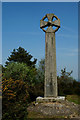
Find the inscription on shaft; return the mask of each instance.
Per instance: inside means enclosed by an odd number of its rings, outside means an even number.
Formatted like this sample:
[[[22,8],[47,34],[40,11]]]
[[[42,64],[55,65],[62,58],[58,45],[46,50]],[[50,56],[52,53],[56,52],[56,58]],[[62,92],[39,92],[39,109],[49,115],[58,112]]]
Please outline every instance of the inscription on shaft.
[[[56,54],[55,39],[55,33],[60,27],[60,21],[58,17],[56,15],[52,14],[45,14],[47,15],[43,17],[40,21],[40,27],[45,33],[45,78],[44,91],[45,89],[44,94],[44,96],[47,97],[57,97],[58,93],[57,92],[57,81],[56,66]],[[45,21],[46,17],[48,20],[49,21]],[[53,29],[55,25],[56,29]],[[44,28],[49,27],[46,29]],[[56,20],[53,19],[56,18]]]

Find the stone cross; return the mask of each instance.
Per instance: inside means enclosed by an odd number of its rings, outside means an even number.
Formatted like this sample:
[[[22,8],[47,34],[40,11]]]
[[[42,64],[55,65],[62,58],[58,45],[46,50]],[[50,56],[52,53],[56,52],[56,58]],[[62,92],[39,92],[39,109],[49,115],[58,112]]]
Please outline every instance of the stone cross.
[[[55,33],[60,27],[60,20],[56,15],[52,14],[45,14],[47,15],[43,17],[40,21],[40,27],[45,33],[45,77],[44,92],[44,96],[47,97],[57,97],[58,93],[57,88],[57,80],[56,65],[56,54],[55,39]],[[55,29],[52,28],[55,26]],[[45,27],[48,27],[46,30]],[[48,19],[47,20],[47,21],[44,20]],[[55,18],[56,20],[53,19]]]

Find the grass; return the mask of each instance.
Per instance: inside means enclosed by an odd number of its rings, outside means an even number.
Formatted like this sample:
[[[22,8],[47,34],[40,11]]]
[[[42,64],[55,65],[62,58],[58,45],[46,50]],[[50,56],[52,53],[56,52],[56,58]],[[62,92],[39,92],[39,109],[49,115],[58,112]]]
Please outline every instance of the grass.
[[[53,118],[64,118],[66,117],[62,116],[47,116],[37,112],[33,111],[28,111],[28,118],[38,118],[36,119],[41,118],[46,118],[46,120],[50,120],[48,119],[52,120],[49,118],[52,118],[52,119],[53,120]]]
[[[42,118],[42,116],[40,117],[40,114],[37,112],[32,111],[28,111],[28,118],[38,118]]]
[[[76,104],[80,104],[80,96],[76,95],[67,95],[66,98],[68,101],[76,103]]]

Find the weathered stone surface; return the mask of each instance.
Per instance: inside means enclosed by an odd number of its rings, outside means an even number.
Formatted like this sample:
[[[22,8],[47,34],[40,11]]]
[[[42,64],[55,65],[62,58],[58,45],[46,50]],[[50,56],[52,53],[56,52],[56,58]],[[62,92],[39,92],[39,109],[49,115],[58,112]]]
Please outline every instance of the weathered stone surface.
[[[51,32],[52,33],[46,33],[45,44],[46,44],[45,51],[45,85],[44,86],[45,90],[44,88],[45,91],[44,96],[47,97],[55,96],[56,98],[57,94],[57,81],[56,66],[56,54],[55,39],[55,33]]]
[[[59,97],[38,97],[36,98],[36,102],[39,102],[37,103],[42,102],[42,103],[45,102],[52,102],[61,101],[65,100],[65,97],[61,96],[57,96]]]
[[[68,118],[68,119],[69,120],[69,118],[75,118],[73,119],[76,120],[77,120],[78,117],[78,120],[80,120],[80,105],[75,104],[75,102],[73,105],[73,102],[70,102],[66,100],[64,101],[65,100],[61,101],[52,102],[44,103],[38,103],[38,104],[34,106],[35,105],[30,105],[28,108],[28,112],[32,111],[31,112],[31,113],[34,112],[36,112],[36,115],[38,112],[41,117],[43,116],[44,119],[45,117],[48,118],[57,118],[55,119],[59,118],[63,118],[61,117],[66,118]],[[38,117],[39,119],[39,116]]]
[[[50,28],[54,27],[52,26],[58,27],[54,30],[52,31],[55,32],[59,29],[60,25],[60,20],[57,16],[52,13],[50,14],[46,14],[40,21],[40,28],[45,32],[51,32],[47,30],[49,29]],[[47,25],[48,27],[49,28],[46,30],[44,29]],[[54,16],[57,20],[54,21],[53,22]],[[44,21],[47,17],[48,21]]]
[[[57,16],[56,16],[53,14],[46,14],[46,16],[44,16],[40,22],[40,27],[45,33],[45,77],[44,92],[44,96],[47,97],[57,97],[58,94],[57,89],[57,80],[56,65],[56,51],[55,36],[55,32],[59,29],[60,25],[60,21]],[[47,26],[48,26],[47,30],[43,29]],[[53,21],[54,17],[58,20]],[[44,21],[45,19],[46,17],[48,20],[49,21]],[[53,26],[57,27],[54,31]]]

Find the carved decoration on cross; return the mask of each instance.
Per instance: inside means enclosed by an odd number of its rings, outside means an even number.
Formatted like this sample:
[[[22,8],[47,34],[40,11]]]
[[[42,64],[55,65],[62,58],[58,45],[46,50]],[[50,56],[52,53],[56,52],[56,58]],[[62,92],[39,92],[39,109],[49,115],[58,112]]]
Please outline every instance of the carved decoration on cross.
[[[45,32],[54,32],[55,33],[60,27],[60,19],[55,15],[51,13],[52,14],[46,14],[40,21],[40,28]],[[56,28],[54,31],[53,26],[57,27]],[[47,17],[48,21],[44,21]],[[44,28],[46,27],[48,27],[46,31]],[[54,18],[55,18],[57,19],[53,21]]]

